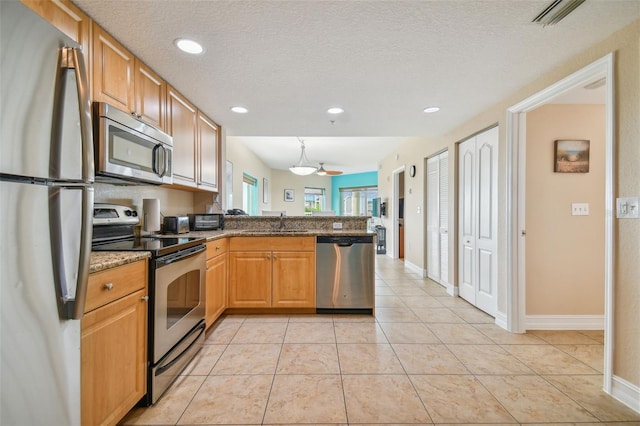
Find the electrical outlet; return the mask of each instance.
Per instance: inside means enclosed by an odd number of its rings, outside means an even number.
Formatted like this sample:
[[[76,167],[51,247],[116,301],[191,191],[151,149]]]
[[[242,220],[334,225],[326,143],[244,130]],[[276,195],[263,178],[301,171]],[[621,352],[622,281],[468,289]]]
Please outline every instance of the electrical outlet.
[[[625,198],[619,198],[616,200],[617,212],[617,218],[623,219],[636,218],[636,219],[640,217],[639,212],[639,197],[627,197]]]
[[[342,222],[334,222],[333,224],[333,228],[334,230],[337,229],[342,229],[343,225]]]
[[[587,203],[572,203],[572,215],[575,216],[583,216],[581,215],[588,216],[589,214],[589,204]]]

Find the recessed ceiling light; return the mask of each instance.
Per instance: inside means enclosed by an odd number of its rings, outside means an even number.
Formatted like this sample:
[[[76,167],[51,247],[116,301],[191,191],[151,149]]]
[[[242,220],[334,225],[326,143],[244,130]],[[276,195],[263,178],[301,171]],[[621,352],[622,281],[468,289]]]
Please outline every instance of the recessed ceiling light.
[[[235,113],[242,114],[248,113],[248,109],[244,107],[240,106],[233,106],[232,108],[231,106],[231,111]]]
[[[181,50],[187,53],[192,54],[199,54],[204,51],[203,47],[198,43],[192,40],[183,38],[179,38],[174,41],[174,44]]]
[[[333,107],[331,108],[330,108],[326,111],[330,114],[340,114],[344,112],[344,109],[343,109],[339,107]]]
[[[437,112],[441,109],[439,107],[433,106],[432,107],[428,107],[423,110],[424,113],[432,113]]]

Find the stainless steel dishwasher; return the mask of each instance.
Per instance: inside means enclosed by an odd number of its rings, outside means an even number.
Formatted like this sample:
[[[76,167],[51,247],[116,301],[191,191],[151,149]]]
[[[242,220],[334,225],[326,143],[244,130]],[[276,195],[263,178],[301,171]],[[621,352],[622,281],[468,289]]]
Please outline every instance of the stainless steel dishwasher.
[[[316,313],[353,313],[372,314],[374,305],[374,287],[375,283],[374,266],[374,251],[373,236],[318,236],[316,251]]]

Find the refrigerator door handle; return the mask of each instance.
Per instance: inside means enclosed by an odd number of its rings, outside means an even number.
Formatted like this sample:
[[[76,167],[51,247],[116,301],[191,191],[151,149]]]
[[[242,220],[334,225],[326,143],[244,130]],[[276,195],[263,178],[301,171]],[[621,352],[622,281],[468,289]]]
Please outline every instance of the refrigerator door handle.
[[[92,222],[94,198],[94,187],[79,186],[75,187],[52,187],[50,199],[50,222],[52,258],[60,318],[67,319],[81,319],[84,313],[88,282],[92,241]],[[76,250],[68,245],[69,239],[73,240],[76,234],[69,232],[70,227],[75,227],[64,214],[69,210],[65,207],[64,193],[69,191],[81,191],[81,220],[79,244]],[[77,260],[77,270],[70,269],[76,265]],[[77,259],[72,259],[77,253]]]
[[[75,79],[78,99],[80,130],[82,149],[82,167],[81,174],[83,183],[93,183],[95,179],[92,120],[91,111],[91,101],[89,96],[88,79],[82,52],[79,48],[63,47],[59,49],[58,60],[58,70],[56,77],[54,100],[52,131],[52,148],[58,152],[58,156],[53,155],[52,160],[59,162],[60,151],[62,146],[63,116],[66,88],[66,71],[72,71],[76,73]],[[52,164],[52,170],[60,170],[59,164]]]

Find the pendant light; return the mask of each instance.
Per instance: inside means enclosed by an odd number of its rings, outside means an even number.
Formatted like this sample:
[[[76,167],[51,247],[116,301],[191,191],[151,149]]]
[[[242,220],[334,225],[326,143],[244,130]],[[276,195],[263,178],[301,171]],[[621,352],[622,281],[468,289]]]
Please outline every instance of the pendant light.
[[[300,158],[297,164],[290,167],[289,170],[294,174],[303,176],[312,174],[318,169],[314,166],[309,165],[310,163],[306,156],[305,151],[305,146],[304,141],[298,138],[301,144],[301,153]]]

